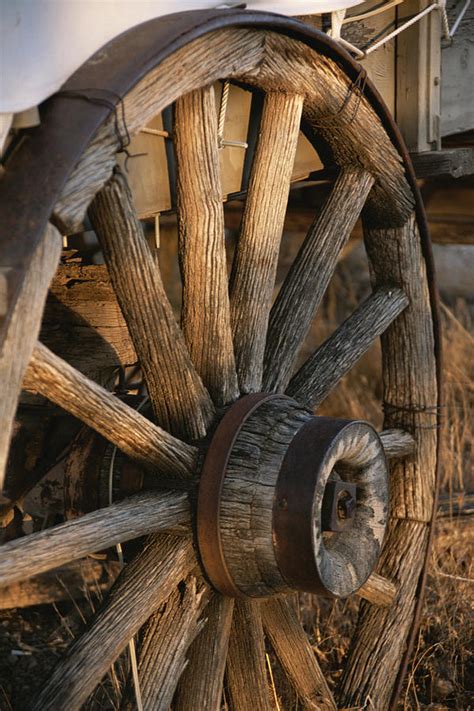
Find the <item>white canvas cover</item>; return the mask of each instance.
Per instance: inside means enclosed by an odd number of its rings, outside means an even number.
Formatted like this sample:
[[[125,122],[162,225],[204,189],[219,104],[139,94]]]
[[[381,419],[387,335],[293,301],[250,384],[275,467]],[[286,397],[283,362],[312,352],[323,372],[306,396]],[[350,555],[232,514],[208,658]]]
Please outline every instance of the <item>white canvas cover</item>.
[[[0,113],[9,114],[21,112],[40,103],[59,88],[72,73],[99,48],[124,31],[147,20],[163,15],[181,11],[223,7],[215,0],[0,0]],[[317,14],[360,4],[361,0],[248,0],[247,9],[275,12],[288,15]]]

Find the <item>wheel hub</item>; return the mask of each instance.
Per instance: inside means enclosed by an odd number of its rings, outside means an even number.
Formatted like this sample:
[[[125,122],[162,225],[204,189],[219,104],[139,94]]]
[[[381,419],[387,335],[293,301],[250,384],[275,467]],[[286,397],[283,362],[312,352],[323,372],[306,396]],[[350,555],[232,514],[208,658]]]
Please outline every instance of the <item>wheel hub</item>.
[[[387,519],[388,481],[386,461],[381,441],[372,426],[366,422],[317,417],[288,397],[258,393],[243,397],[230,407],[217,427],[206,454],[200,481],[197,512],[197,538],[202,565],[211,584],[223,594],[235,597],[263,597],[295,589],[335,597],[346,597],[363,585],[376,564],[380,551]]]

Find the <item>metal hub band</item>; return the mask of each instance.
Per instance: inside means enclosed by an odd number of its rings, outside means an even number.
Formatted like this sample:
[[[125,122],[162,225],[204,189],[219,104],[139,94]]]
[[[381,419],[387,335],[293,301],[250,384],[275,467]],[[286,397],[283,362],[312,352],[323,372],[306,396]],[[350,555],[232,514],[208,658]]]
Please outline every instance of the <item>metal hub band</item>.
[[[245,597],[244,593],[237,588],[230,574],[224,555],[221,537],[220,517],[222,489],[230,454],[240,431],[247,420],[261,404],[275,398],[281,399],[281,395],[262,393],[254,393],[241,398],[229,408],[217,427],[207,451],[200,478],[197,507],[197,541],[202,564],[208,579],[215,588],[225,595],[233,597]]]

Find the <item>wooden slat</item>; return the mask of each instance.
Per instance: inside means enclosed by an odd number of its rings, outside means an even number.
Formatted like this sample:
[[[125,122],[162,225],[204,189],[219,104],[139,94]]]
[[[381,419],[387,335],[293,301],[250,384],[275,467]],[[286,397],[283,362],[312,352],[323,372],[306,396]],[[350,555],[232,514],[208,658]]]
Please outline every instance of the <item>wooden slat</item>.
[[[305,709],[330,709],[336,711],[336,704],[315,656],[315,654],[297,617],[294,608],[288,600],[281,596],[272,598],[263,603],[261,607],[263,624],[265,631],[281,664]]]
[[[193,440],[204,436],[214,411],[210,397],[192,363],[181,332],[175,320],[171,306],[166,296],[158,266],[150,251],[132,203],[132,197],[124,174],[117,168],[113,176],[95,198],[89,212],[100,241],[113,285],[143,370],[150,398],[159,424],[178,436]]]
[[[14,418],[23,376],[38,337],[45,300],[50,282],[54,274],[60,257],[62,245],[61,234],[49,223],[32,257],[28,273],[21,282],[21,291],[16,300],[0,345],[0,377],[3,384],[0,404],[0,491],[3,485]],[[16,276],[10,268],[4,269],[0,268],[0,319],[8,313]]]
[[[38,711],[65,709],[72,711],[79,709],[132,637],[146,620],[167,598],[178,583],[188,574],[195,563],[191,541],[158,535],[151,538],[142,552],[130,563],[123,570],[100,611],[96,615],[91,625],[70,647],[60,661],[38,697],[34,709]]]
[[[262,378],[264,349],[280,243],[298,137],[303,100],[303,96],[272,92],[265,96],[258,143],[254,158],[248,193],[230,282],[231,310],[235,354],[240,388],[242,392],[260,391]]]
[[[141,631],[138,661],[139,687],[143,708],[155,711],[168,711],[178,682],[186,666],[188,648],[205,623],[201,616],[206,607],[209,598],[207,586],[190,575],[187,580],[179,585],[162,605],[147,621]],[[125,708],[135,709],[135,703],[127,703]],[[207,708],[195,704],[194,709]]]
[[[190,477],[194,471],[197,453],[193,447],[182,442],[148,420],[116,397],[108,391],[87,378],[39,342],[35,348],[23,384],[44,396],[91,427],[126,454],[149,468],[156,468],[162,475],[186,479]]]
[[[180,261],[183,281],[182,328],[187,346],[196,369],[217,405],[222,406],[238,397],[238,389],[230,321],[224,225],[224,215],[217,134],[217,125],[214,87],[209,86],[184,96],[176,102],[174,136],[178,173],[177,188]]]
[[[115,561],[104,562],[90,558],[70,563],[61,567],[5,587],[0,586],[0,609],[8,609],[47,604],[65,600],[69,601],[88,596],[93,597],[97,594],[104,594],[108,589],[119,573],[119,563]]]
[[[0,546],[0,580],[2,585],[9,585],[60,566],[89,554],[132,539],[157,531],[164,531],[186,535],[190,534],[190,517],[188,496],[181,492],[147,492],[97,510],[40,532],[10,542]]]
[[[260,603],[249,600],[237,600],[235,605],[228,651],[226,674],[226,683],[227,699],[231,711],[248,711],[253,708],[262,711],[270,711],[272,707],[270,699],[266,669],[265,650]]]
[[[299,351],[308,332],[314,315],[322,299],[336,267],[340,252],[348,240],[374,181],[373,177],[366,171],[350,168],[342,170],[328,199],[314,221],[282,286],[271,311],[265,353],[265,367],[263,390],[270,392],[284,391],[290,379]]]
[[[136,363],[137,359],[129,333],[110,281],[106,265],[67,263],[59,265],[55,276],[51,283],[41,325],[40,340],[55,353],[93,379],[98,379],[103,372],[120,365],[124,366]]]
[[[192,645],[189,651],[189,663],[180,681],[174,704],[175,711],[195,711],[195,709],[206,709],[206,711],[220,711],[222,700],[223,681],[231,628],[234,600],[212,592],[211,600],[206,610],[206,623],[202,631]]]
[[[310,357],[292,379],[286,393],[308,407],[317,407],[328,395],[340,380],[407,306],[408,299],[404,292],[396,288],[381,287],[358,307],[354,312]]]

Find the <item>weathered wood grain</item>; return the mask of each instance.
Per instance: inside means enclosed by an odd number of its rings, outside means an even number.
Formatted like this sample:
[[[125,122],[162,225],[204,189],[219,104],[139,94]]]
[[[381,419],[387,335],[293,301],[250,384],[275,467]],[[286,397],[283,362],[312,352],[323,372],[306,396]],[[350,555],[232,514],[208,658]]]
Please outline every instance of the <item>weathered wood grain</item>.
[[[60,265],[51,283],[40,331],[40,339],[48,348],[89,377],[96,379],[104,369],[136,363],[137,357],[124,319],[112,287],[106,265],[83,265],[66,263]]]
[[[32,258],[30,269],[22,283],[22,290],[16,300],[0,349],[0,375],[3,386],[2,396],[0,402],[0,490],[3,485],[15,412],[21,387],[22,379],[39,334],[41,319],[48,288],[60,258],[62,243],[61,234],[49,223]],[[6,299],[10,296],[7,292]]]
[[[178,682],[187,664],[187,650],[205,623],[202,614],[209,600],[208,587],[193,576],[190,576],[173,591],[169,597],[147,621],[141,630],[138,657],[138,667],[140,691],[143,707],[152,711],[168,711]],[[126,703],[125,709],[136,709],[133,703]],[[196,705],[193,708],[209,708]]]
[[[329,58],[321,55],[304,44],[276,33],[242,28],[230,28],[225,30],[212,32],[179,50],[140,80],[124,99],[124,107],[129,133],[133,136],[167,106],[184,94],[224,77],[235,78],[269,91],[295,92],[295,87],[305,95],[305,117],[329,145],[338,165],[360,164],[377,178],[369,201],[372,214],[382,224],[391,219],[402,225],[414,204],[400,159],[379,118],[370,106],[369,101],[355,89],[342,68]],[[55,209],[55,219],[63,223],[70,233],[80,230],[85,211],[93,196],[109,177],[115,162],[115,153],[120,144],[115,128],[114,115],[101,127],[68,180]],[[175,80],[169,83],[169,76]]]
[[[358,596],[377,606],[390,606],[394,601],[397,594],[397,587],[391,581],[376,573],[372,573],[368,579],[360,589],[356,593]]]
[[[220,711],[222,700],[223,683],[234,605],[234,599],[215,593],[211,593],[211,598],[205,613],[206,621],[204,627],[191,646],[188,653],[189,663],[184,672],[179,683],[174,703],[175,711],[195,711],[195,709],[206,709],[206,711]]]
[[[269,31],[266,35],[265,56],[257,72],[247,76],[243,71],[240,79],[251,85],[256,85],[268,91],[294,92],[296,86],[305,96],[303,116],[308,127],[313,128],[319,139],[326,143],[332,158],[338,166],[355,165],[362,167],[375,177],[375,183],[367,202],[367,209],[374,224],[383,225],[389,223],[403,225],[413,208],[414,200],[404,174],[404,169],[397,151],[387,135],[380,119],[373,110],[366,96],[362,95],[356,85],[344,74],[344,70],[329,58],[292,39]],[[362,72],[359,86],[363,83]]]
[[[180,492],[164,492],[156,493],[146,492],[53,527],[7,543],[0,547],[0,583],[3,587],[60,566],[89,554],[105,549],[116,544],[154,532],[163,531],[188,536],[190,532],[190,512],[187,494]]]
[[[183,284],[183,298],[181,322],[185,340],[196,369],[217,405],[221,406],[238,398],[238,388],[231,330],[225,243],[223,198],[220,172],[216,110],[213,85],[183,96],[176,102],[174,136],[177,164],[177,192],[180,260]]]
[[[99,238],[115,292],[129,329],[144,375],[150,397],[158,424],[180,437],[195,440],[204,436],[214,412],[210,397],[192,363],[183,338],[164,290],[158,265],[152,255],[133,207],[131,193],[124,175],[117,167],[113,176],[94,199],[89,211],[96,232]]]
[[[69,648],[42,689],[34,707],[38,711],[55,710],[73,711],[79,709],[132,637],[146,620],[168,597],[176,586],[190,571],[195,563],[191,541],[158,535],[150,538],[142,552],[124,568],[103,605],[88,628]]]
[[[221,503],[221,539],[228,570],[236,586],[247,595],[267,596],[276,592],[288,592],[290,588],[280,572],[276,561],[273,540],[273,507],[276,483],[281,465],[290,443],[301,426],[311,418],[309,411],[282,397],[262,404],[255,413],[250,416],[242,428],[230,455],[222,490]]]
[[[387,282],[403,290],[410,304],[397,319],[391,324],[382,337],[383,399],[385,403],[384,429],[398,428],[412,434],[415,444],[414,456],[394,465],[391,475],[391,516],[429,522],[432,516],[435,485],[436,445],[438,434],[438,396],[432,313],[426,273],[426,266],[422,255],[418,228],[413,215],[403,229],[373,230],[368,222],[365,226],[366,249],[371,263],[375,288]]]
[[[336,704],[319,665],[311,645],[290,601],[282,596],[278,596],[261,603],[261,610],[263,626],[279,661],[296,691],[304,709],[322,710],[329,709],[336,711]]]
[[[315,313],[322,300],[335,269],[340,252],[348,240],[374,181],[373,177],[365,171],[346,167],[341,172],[330,195],[319,214],[315,218],[271,309],[265,353],[263,390],[267,392],[283,392],[288,384],[300,349],[308,332]]]
[[[415,453],[415,442],[413,436],[409,433],[400,429],[388,429],[382,431],[379,435],[382,442],[387,459],[394,459],[406,457]]]
[[[75,562],[5,587],[0,586],[0,609],[6,609],[26,607],[51,603],[65,600],[69,601],[89,595],[93,597],[99,593],[104,594],[118,575],[119,571],[119,564],[115,561],[102,562],[91,558],[88,558]]]
[[[390,607],[363,606],[348,660],[340,684],[340,700],[345,705],[363,705],[369,697],[376,698],[381,707],[388,706],[407,638],[411,631],[428,538],[428,523],[433,515],[438,427],[438,399],[432,313],[426,273],[416,221],[413,215],[402,229],[376,230],[368,219],[365,225],[365,240],[375,285],[389,281],[404,290],[409,299],[410,305],[389,328],[382,339],[383,381],[383,397],[385,401],[385,427],[402,429],[412,434],[415,443],[413,456],[393,464],[391,474],[391,516],[382,557],[377,571],[397,586],[399,593]]]
[[[248,711],[253,708],[262,711],[271,711],[272,707],[266,671],[265,654],[265,646],[260,608],[260,603],[248,600],[237,600],[235,603],[228,652],[226,672],[226,682],[227,700],[231,711]]]
[[[275,279],[279,249],[299,131],[303,99],[302,95],[271,92],[266,95],[261,119],[259,138],[254,158],[245,208],[230,280],[231,315],[235,354],[240,390],[245,393],[260,390],[263,372],[263,360],[268,320]]]
[[[393,519],[390,523],[385,548],[378,570],[396,586],[398,593],[388,606],[383,606],[363,603],[358,623],[336,696],[340,707],[362,707],[372,699],[377,708],[384,709],[388,708],[395,678],[397,674],[407,635],[412,627],[419,573],[427,541],[428,529],[426,523]]]
[[[308,407],[317,408],[341,379],[408,305],[410,299],[400,288],[380,286],[309,358],[291,380],[286,393]]]
[[[242,71],[254,72],[262,59],[264,48],[264,40],[261,33],[242,28],[238,30],[232,28],[206,33],[204,37],[194,40],[149,71],[130,91],[123,100],[123,108],[128,131],[133,137],[164,109],[187,93],[225,77],[230,77]],[[110,176],[116,161],[116,153],[120,146],[116,128],[115,116],[112,112],[111,117],[98,131],[69,178],[55,207],[55,219],[63,224],[69,233],[80,231],[85,211],[96,193]]]
[[[25,386],[35,390],[70,413],[95,430],[127,455],[148,467],[155,468],[164,475],[181,479],[189,478],[195,470],[197,451],[191,446],[179,440],[148,420],[105,389],[90,380],[53,353],[42,344],[37,343],[24,379]]]

